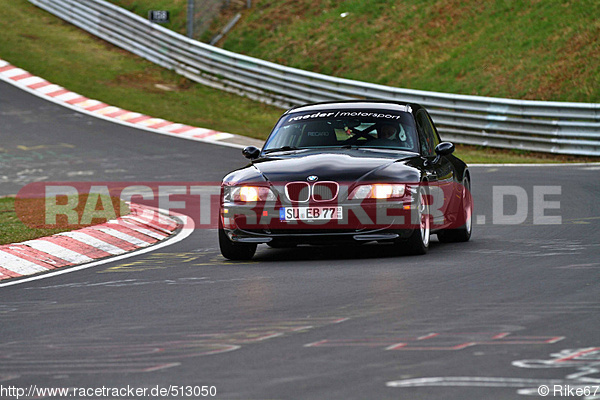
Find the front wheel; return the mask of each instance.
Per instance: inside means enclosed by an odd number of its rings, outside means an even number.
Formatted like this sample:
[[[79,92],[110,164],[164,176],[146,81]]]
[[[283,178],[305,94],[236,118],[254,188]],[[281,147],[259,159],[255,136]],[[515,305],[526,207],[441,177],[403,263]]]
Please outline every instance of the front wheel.
[[[415,229],[407,241],[398,243],[397,246],[407,246],[400,249],[411,255],[423,255],[428,252],[430,240],[431,220],[428,201],[427,191],[424,186],[419,186],[416,195],[416,207],[411,217],[414,220],[410,222],[419,226]]]
[[[231,241],[224,230],[221,227],[219,230],[219,243],[221,254],[226,258],[230,260],[250,260],[254,255],[256,251],[257,245],[255,244],[239,243],[235,243]]]

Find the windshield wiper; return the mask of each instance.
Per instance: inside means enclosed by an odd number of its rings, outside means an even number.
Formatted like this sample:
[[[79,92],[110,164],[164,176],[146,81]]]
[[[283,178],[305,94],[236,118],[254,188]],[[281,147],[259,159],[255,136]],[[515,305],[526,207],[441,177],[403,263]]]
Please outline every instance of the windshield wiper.
[[[279,148],[268,149],[264,151],[265,154],[273,152],[283,151],[298,150],[301,148],[289,146],[284,146]]]

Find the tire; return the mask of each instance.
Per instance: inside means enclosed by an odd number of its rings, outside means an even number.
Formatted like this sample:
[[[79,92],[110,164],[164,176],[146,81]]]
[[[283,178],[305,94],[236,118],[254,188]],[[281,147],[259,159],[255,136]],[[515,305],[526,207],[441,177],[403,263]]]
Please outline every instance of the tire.
[[[408,240],[397,244],[398,245],[403,247],[400,250],[407,254],[414,255],[423,255],[427,253],[429,248],[431,231],[431,218],[429,210],[429,205],[425,198],[427,194],[427,191],[423,184],[418,188],[417,197],[417,211],[416,220],[419,224],[419,228],[414,230]]]
[[[230,260],[250,260],[254,255],[256,251],[257,246],[256,244],[236,243],[232,242],[222,228],[219,228],[219,243],[221,254],[226,258]]]
[[[462,218],[466,221],[464,225],[456,229],[449,229],[443,230],[437,233],[438,240],[443,243],[464,242],[469,241],[472,233],[472,203],[469,199],[469,196],[471,187],[469,178],[466,177],[463,184],[462,205]]]

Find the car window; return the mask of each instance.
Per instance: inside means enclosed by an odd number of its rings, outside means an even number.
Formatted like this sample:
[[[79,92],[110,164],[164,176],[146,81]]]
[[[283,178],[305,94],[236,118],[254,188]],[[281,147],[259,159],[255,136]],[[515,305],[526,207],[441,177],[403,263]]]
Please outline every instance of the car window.
[[[418,152],[418,140],[412,116],[409,112],[392,111],[346,110],[327,110],[318,112],[291,114],[282,118],[272,132],[262,151],[273,151],[284,148],[298,148],[341,147],[350,146],[376,148],[384,148]]]
[[[429,126],[431,131],[433,148],[435,149],[440,142],[441,142],[436,128],[429,114],[424,110],[422,111],[424,112],[427,122],[427,126]]]
[[[415,119],[417,124],[417,128],[419,136],[421,154],[426,156],[430,156],[434,154],[434,149],[439,143],[439,139],[436,133],[432,122],[427,114],[424,110],[418,110],[416,114]]]

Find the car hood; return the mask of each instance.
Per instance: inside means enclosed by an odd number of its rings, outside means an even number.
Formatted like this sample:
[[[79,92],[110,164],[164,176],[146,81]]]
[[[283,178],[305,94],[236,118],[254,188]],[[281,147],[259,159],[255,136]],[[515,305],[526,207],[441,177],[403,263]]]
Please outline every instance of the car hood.
[[[363,180],[370,181],[414,181],[419,179],[419,170],[413,165],[421,159],[414,153],[406,152],[365,149],[334,149],[326,152],[322,149],[293,151],[263,158],[256,160],[248,166],[232,173],[225,177],[224,181],[228,183],[239,183],[260,180],[265,180],[273,182],[306,181],[308,176],[315,175],[320,181],[354,182]]]

